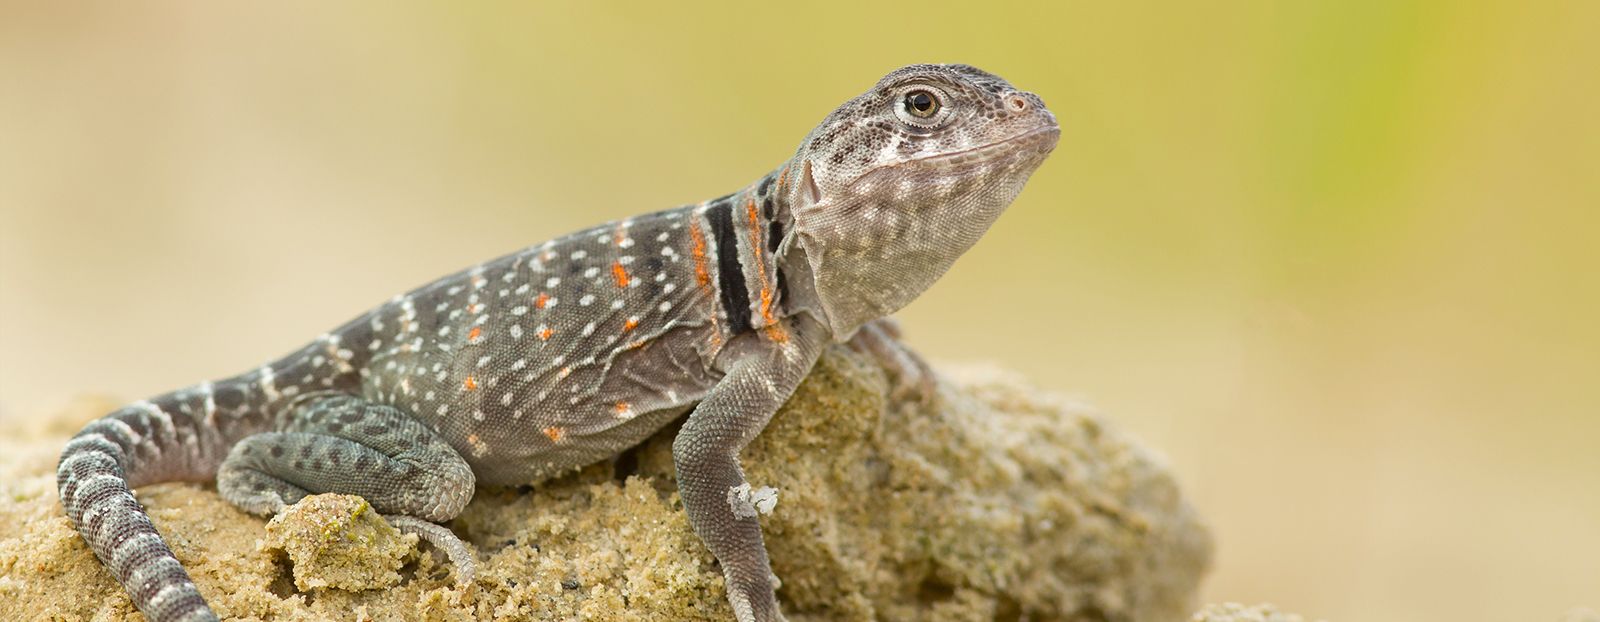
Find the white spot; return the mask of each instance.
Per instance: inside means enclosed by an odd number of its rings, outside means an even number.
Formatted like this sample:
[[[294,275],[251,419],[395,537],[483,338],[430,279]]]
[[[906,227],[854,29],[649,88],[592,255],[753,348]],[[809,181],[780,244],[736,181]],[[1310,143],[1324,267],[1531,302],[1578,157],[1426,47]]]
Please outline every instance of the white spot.
[[[519,339],[522,337],[523,331],[519,324],[512,324],[508,330],[513,339]]]
[[[436,413],[441,416],[447,414],[449,408],[448,404],[442,404],[436,409]]]
[[[657,282],[661,282],[666,280],[667,276],[666,272],[657,273],[654,279]]]
[[[511,369],[513,371],[518,371],[526,367],[527,361],[525,358],[519,358],[512,364]]]
[[[618,258],[617,261],[620,265],[629,265],[634,262],[634,257],[630,255],[625,255]]]
[[[770,514],[777,503],[778,491],[770,486],[752,490],[751,485],[747,482],[729,488],[727,495],[730,508],[735,516],[741,518],[754,518],[760,514]]]
[[[581,332],[582,336],[589,336],[594,332],[595,328],[595,324],[592,322],[585,325]]]
[[[476,364],[476,366],[480,368],[485,367],[492,357],[487,355],[479,358]]]
[[[441,337],[447,336],[451,330],[451,326],[447,325],[441,328],[438,332],[438,335]]]
[[[553,288],[559,285],[562,280],[558,277],[550,277],[545,284],[547,288]]]
[[[528,307],[524,305],[520,305],[515,307],[511,310],[512,315],[517,316],[523,315],[528,312]]]
[[[518,287],[513,292],[518,295],[524,295],[530,290],[531,286],[526,283],[524,283]]]
[[[581,249],[574,251],[570,254],[570,259],[574,261],[582,260],[587,257],[587,252]]]
[[[486,415],[480,410],[474,410],[472,417],[475,421],[484,421]]]
[[[617,244],[621,248],[629,248],[634,245],[634,241],[630,238],[624,238]]]
[[[676,289],[676,285],[673,283],[666,283],[663,287],[663,293],[672,293]]]
[[[621,298],[613,301],[610,305],[613,310],[617,310],[623,308],[624,302]]]
[[[599,267],[589,267],[584,272],[584,277],[587,278],[592,279],[597,277],[599,273]]]
[[[580,298],[579,303],[582,306],[587,306],[593,303],[595,297],[591,294],[585,294]]]
[[[508,406],[513,402],[514,396],[512,392],[507,392],[502,395],[500,402],[501,402],[503,406]]]
[[[662,231],[655,239],[659,242],[665,242],[670,238],[670,233],[666,231]]]
[[[672,307],[672,303],[669,301],[663,301],[658,305],[658,309],[662,312],[668,312]]]

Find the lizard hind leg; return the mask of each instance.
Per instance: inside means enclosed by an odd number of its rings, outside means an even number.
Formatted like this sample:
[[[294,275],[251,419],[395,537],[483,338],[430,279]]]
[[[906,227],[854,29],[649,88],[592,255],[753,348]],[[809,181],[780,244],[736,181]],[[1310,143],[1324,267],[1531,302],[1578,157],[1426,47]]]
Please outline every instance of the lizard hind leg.
[[[445,552],[457,568],[458,581],[471,581],[476,561],[467,546],[448,530],[432,523],[454,519],[472,497],[476,480],[467,462],[436,432],[400,409],[371,403],[351,395],[328,395],[308,400],[291,411],[285,431],[256,434],[237,443],[217,473],[218,491],[226,500],[249,513],[267,517],[311,494],[334,493],[359,495],[402,532],[415,533]]]

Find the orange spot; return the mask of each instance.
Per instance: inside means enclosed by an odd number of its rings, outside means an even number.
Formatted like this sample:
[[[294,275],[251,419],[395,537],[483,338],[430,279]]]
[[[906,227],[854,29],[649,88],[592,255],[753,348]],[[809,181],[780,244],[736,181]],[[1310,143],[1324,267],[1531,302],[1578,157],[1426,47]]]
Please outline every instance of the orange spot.
[[[782,342],[787,340],[786,332],[782,328],[777,326],[777,320],[772,311],[775,294],[772,286],[767,277],[762,249],[761,231],[755,202],[752,197],[747,202],[747,219],[749,223],[750,246],[755,260],[758,273],[761,277],[760,312],[768,327],[766,332],[773,341]]]
[[[615,405],[614,410],[616,414],[620,415],[624,414],[630,410],[631,408],[630,404],[626,402],[617,402]]]
[[[476,288],[480,288],[487,283],[487,280],[480,276],[473,278],[471,282],[472,286]]]
[[[478,385],[474,377],[469,375],[465,378],[464,383],[464,388],[469,391],[477,390]]]
[[[479,309],[481,309],[483,305],[476,303],[471,303],[467,308],[468,313],[477,313]]]
[[[614,261],[612,265],[612,274],[619,288],[624,288],[628,286],[631,279],[623,265],[619,262]]]
[[[690,219],[690,232],[692,241],[691,252],[695,264],[696,280],[700,290],[710,300],[715,301],[715,296],[712,290],[707,257],[706,253],[707,247],[704,235],[697,221]],[[721,345],[722,337],[717,322],[717,314],[711,313],[710,318],[712,324],[711,339],[713,346]]]
[[[628,332],[633,330],[637,327],[639,323],[637,319],[630,318],[626,320],[623,329],[624,332]]]
[[[481,335],[482,331],[481,327],[475,326],[469,331],[468,338],[469,341],[476,341]]]
[[[785,187],[788,173],[788,167],[786,166],[782,171],[778,180],[778,187],[780,191]]]
[[[546,327],[538,333],[538,337],[542,340],[548,340],[552,335],[554,331],[550,328]]]
[[[538,309],[544,309],[548,303],[549,297],[547,293],[541,292],[534,302],[535,307]]]
[[[619,222],[615,230],[613,238],[614,238],[614,244],[621,245],[626,238],[626,228]]]
[[[563,428],[554,426],[543,428],[542,432],[553,442],[559,442],[565,435],[565,431]]]
[[[698,222],[690,222],[690,229],[692,243],[691,252],[695,262],[696,275],[697,281],[702,287],[709,288],[710,284],[710,277],[706,254],[706,242]]]

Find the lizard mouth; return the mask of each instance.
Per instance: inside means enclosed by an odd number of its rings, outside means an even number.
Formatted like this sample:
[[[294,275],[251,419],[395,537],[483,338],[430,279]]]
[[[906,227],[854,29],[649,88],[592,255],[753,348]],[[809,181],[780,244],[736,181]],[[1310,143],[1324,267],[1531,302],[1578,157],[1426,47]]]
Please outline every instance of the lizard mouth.
[[[994,142],[958,151],[908,160],[905,164],[924,164],[945,165],[988,160],[992,157],[1010,152],[1020,152],[1032,149],[1044,154],[1053,150],[1060,134],[1059,126],[1052,124],[1030,130],[1021,134]]]
[[[956,173],[988,164],[1012,161],[1024,157],[1042,158],[1054,149],[1060,135],[1060,127],[1053,123],[1035,128],[1016,135],[993,142],[957,151],[910,159],[879,166],[856,178],[846,187],[853,189],[864,184],[871,184],[869,180],[896,170],[930,169],[939,171],[943,174]]]

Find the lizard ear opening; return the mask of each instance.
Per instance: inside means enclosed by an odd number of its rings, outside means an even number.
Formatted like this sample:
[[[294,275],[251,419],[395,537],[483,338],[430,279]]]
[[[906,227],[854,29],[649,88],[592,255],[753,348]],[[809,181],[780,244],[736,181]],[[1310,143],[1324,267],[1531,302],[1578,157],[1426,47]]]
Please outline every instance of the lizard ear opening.
[[[811,160],[808,159],[804,161],[801,184],[803,189],[810,204],[816,204],[821,202],[821,193],[814,179]]]

